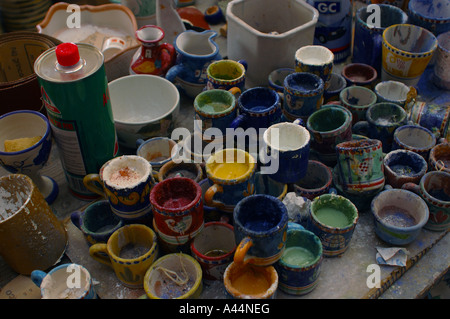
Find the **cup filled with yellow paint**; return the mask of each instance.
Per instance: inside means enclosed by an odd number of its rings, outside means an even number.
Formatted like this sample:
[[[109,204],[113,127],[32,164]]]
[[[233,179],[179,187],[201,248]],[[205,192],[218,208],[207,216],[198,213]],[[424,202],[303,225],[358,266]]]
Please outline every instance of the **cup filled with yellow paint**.
[[[208,179],[213,185],[206,191],[204,196],[206,206],[213,207],[226,212],[233,212],[236,205],[240,200],[255,193],[255,185],[254,176],[256,168],[256,159],[247,152],[240,149],[228,148],[214,153],[208,159],[205,166]]]
[[[315,198],[311,203],[309,217],[307,223],[307,229],[320,238],[323,248],[323,255],[326,257],[333,257],[342,255],[348,248],[355,228],[359,218],[358,211],[355,205],[348,199],[340,195],[332,194],[325,194]]]

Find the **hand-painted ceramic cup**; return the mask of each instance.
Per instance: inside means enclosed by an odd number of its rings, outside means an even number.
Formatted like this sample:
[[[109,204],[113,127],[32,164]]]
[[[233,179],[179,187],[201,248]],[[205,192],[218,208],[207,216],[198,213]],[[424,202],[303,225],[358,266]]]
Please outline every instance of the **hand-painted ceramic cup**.
[[[406,13],[401,9],[393,5],[385,4],[378,4],[375,11],[366,5],[357,10],[356,14],[354,34],[354,41],[352,62],[357,63],[363,63],[374,67],[378,74],[381,75],[382,37],[383,31],[388,27],[395,24],[407,23],[408,17]],[[378,14],[379,20],[379,25],[375,25],[375,21],[372,21],[374,14]]]
[[[57,218],[37,187],[28,176],[21,174],[11,174],[0,178],[0,254],[8,265],[19,274],[28,275],[35,269],[47,269],[57,263],[63,255],[68,241],[68,235],[64,226]]]
[[[366,112],[369,107],[377,102],[377,97],[375,93],[371,90],[365,87],[357,86],[352,86],[346,88],[341,91],[340,96],[340,100],[343,106],[350,110],[352,114],[352,123],[354,124],[359,121],[366,119]]]
[[[225,289],[230,298],[237,299],[274,299],[275,297],[279,282],[279,277],[277,272],[273,266],[264,267],[260,267],[249,264],[239,264],[233,261],[226,269],[224,275],[224,283]]]
[[[86,239],[89,246],[98,243],[106,243],[111,235],[118,229],[124,225],[124,221],[115,214],[114,214],[108,201],[106,200],[100,200],[91,204],[82,211],[76,211],[71,214],[71,221],[77,228],[81,230]]]
[[[450,104],[446,104],[440,105],[428,102],[415,102],[409,111],[409,120],[416,124],[429,129],[438,138],[443,137],[444,139],[447,135],[449,130],[448,129],[450,122]]]
[[[199,297],[202,291],[202,270],[200,264],[192,257],[187,254],[181,253],[172,253],[164,256],[158,259],[153,263],[145,274],[144,283],[144,289],[148,298],[153,299],[194,299]]]
[[[150,193],[150,200],[153,210],[153,214],[155,222],[160,232],[172,236],[187,235],[197,230],[203,223],[203,210],[202,191],[197,182],[185,177],[175,177],[173,178],[165,179],[154,186]]]
[[[221,89],[228,90],[234,87],[238,87],[243,93],[245,90],[245,82],[247,66],[247,62],[244,60],[235,61],[233,60],[219,60],[211,63],[207,68],[207,80],[206,89]]]
[[[422,1],[418,0],[410,0],[408,4],[408,8],[407,12],[409,16],[410,22],[415,25],[420,26],[432,32],[437,36],[441,34],[450,30],[450,5],[448,1],[444,0],[435,0],[427,2]]]
[[[213,154],[206,162],[206,173],[208,178],[213,185],[205,192],[205,204],[226,212],[233,212],[236,205],[240,200],[250,195],[254,194],[255,188],[254,175],[256,168],[256,160],[249,153],[239,149],[223,149]]]
[[[41,299],[96,299],[97,297],[92,278],[88,270],[84,267],[80,265],[71,263],[73,264],[63,264],[56,267],[47,273],[40,270],[34,270],[31,274],[31,280],[41,289]]]
[[[406,85],[401,82],[395,81],[384,81],[379,83],[375,86],[374,91],[377,96],[377,102],[379,103],[383,102],[394,103],[408,110],[408,104],[414,101],[417,96],[417,91],[414,87],[410,87]]]
[[[272,89],[279,93],[283,93],[284,87],[283,85],[285,77],[288,75],[296,72],[293,68],[280,68],[274,70],[269,74],[268,79],[268,87]]]
[[[168,162],[172,159],[172,155],[176,153],[177,145],[175,141],[169,138],[165,137],[154,137],[156,138],[151,138],[145,141],[141,139],[137,140],[137,148],[136,155],[140,156],[148,160],[154,170],[159,170],[164,164]]]
[[[114,213],[120,217],[127,220],[133,220],[144,217],[151,212],[151,207],[149,199],[150,189],[155,184],[151,165],[145,158],[135,155],[124,155],[110,160],[103,165],[98,174],[89,174],[84,177],[83,182],[86,187],[93,192],[106,197],[108,200]]]
[[[374,104],[367,109],[366,114],[366,121],[360,121],[354,124],[352,129],[352,133],[365,135],[373,139],[381,140],[383,152],[387,153],[391,151],[394,137],[394,131],[407,123],[407,112],[400,106],[394,103],[382,102]]]
[[[261,148],[260,157],[264,166],[260,169],[271,176],[271,178],[279,182],[286,183],[292,183],[305,176],[308,164],[310,145],[310,134],[308,130],[297,122],[293,123],[287,122],[282,122],[271,126],[264,132],[263,137],[265,146]]]
[[[280,260],[274,265],[279,275],[279,289],[286,293],[293,295],[304,295],[309,293],[314,290],[318,283],[319,276],[321,272],[321,266],[323,258],[323,253],[322,244],[319,238],[313,233],[307,230],[301,229],[288,229],[287,234],[286,248]]]
[[[281,183],[276,181],[271,178],[269,174],[263,174],[258,170],[255,174],[255,194],[261,194],[270,195],[277,198],[281,200],[284,198],[287,193],[288,189],[288,185],[285,183]]]
[[[297,72],[287,76],[284,81],[284,89],[283,94],[284,98],[283,107],[283,114],[286,119],[291,122],[300,117],[305,122],[310,115],[322,105],[324,89],[324,82],[320,77],[311,73],[301,72]]]
[[[118,278],[126,287],[135,288],[139,288],[143,286],[144,276],[147,270],[156,259],[158,254],[157,236],[151,228],[141,224],[129,224],[119,229],[111,235],[107,243],[98,243],[90,247],[89,252],[90,256],[95,260],[112,268]]]
[[[311,149],[322,162],[330,165],[336,163],[336,153],[335,146],[339,143],[351,140],[352,138],[352,113],[347,109],[340,106],[326,105],[312,114],[307,121],[306,126],[311,136]]]
[[[337,73],[332,73],[330,79],[328,89],[325,90],[323,95],[324,99],[323,105],[333,101],[339,101],[339,97],[340,93],[343,89],[347,87],[347,83],[345,78],[341,75]]]
[[[235,238],[238,245],[234,257],[234,262],[238,264],[249,263],[259,266],[266,266],[271,265],[280,259],[285,247],[286,235],[288,220],[288,216],[286,206],[278,199],[269,195],[261,195],[257,194],[242,199],[236,206],[233,213],[234,223]]]
[[[441,143],[433,147],[429,155],[429,166],[430,170],[443,171],[450,173],[450,144],[446,143]]]
[[[344,142],[337,144],[336,149],[338,158],[337,163],[339,178],[344,191],[364,196],[365,193],[371,192],[383,188],[385,183],[382,146],[381,141],[374,139],[367,139],[365,140],[355,140]]]
[[[316,197],[329,192],[333,181],[331,169],[327,166],[321,162],[314,160],[309,160],[307,172],[305,176],[293,184],[294,191],[298,195],[306,198],[312,200]]]
[[[392,245],[405,245],[414,241],[419,235],[421,230],[427,222],[429,217],[429,211],[425,202],[421,197],[410,191],[402,189],[389,189],[379,193],[372,201],[371,206],[371,211],[374,217],[375,232],[379,238]]]
[[[223,280],[223,275],[227,266],[232,262],[236,246],[233,227],[229,224],[220,222],[210,222],[205,224],[204,228],[193,240],[190,246],[192,255],[201,265],[203,273],[203,278],[207,280]]]
[[[431,150],[436,144],[436,139],[432,132],[426,128],[416,125],[404,125],[399,127],[394,131],[393,138],[393,149],[404,149],[412,151],[417,153],[423,157],[427,162],[429,158],[429,154]]]
[[[281,118],[281,99],[278,93],[272,89],[264,87],[254,87],[249,89],[248,89],[240,95],[238,99],[239,113],[238,117],[231,123],[231,127],[234,128],[242,127],[244,130],[250,128],[255,128],[257,133],[261,129],[267,128],[271,125],[279,122]]]
[[[401,188],[403,184],[408,183],[408,182],[418,184],[423,175],[427,172],[428,166],[424,158],[418,154],[412,151],[399,149],[400,150],[394,150],[385,155],[383,162],[384,164],[384,171],[386,182],[389,185],[394,188]]]
[[[315,198],[311,203],[310,209],[310,213],[307,224],[307,229],[320,238],[323,248],[323,255],[327,257],[334,257],[342,255],[348,249],[354,230],[359,219],[358,211],[355,205],[349,200],[341,195],[329,194],[325,194]]]
[[[450,226],[450,173],[439,171],[432,171],[425,174],[421,179],[419,185],[406,183],[401,188],[412,191],[421,196],[425,201],[429,210],[429,217],[428,221],[423,228],[434,231],[446,231]]]
[[[298,49],[295,53],[295,72],[305,72],[314,74],[319,76],[323,81],[325,90],[329,87],[330,83],[331,74],[333,69],[334,55],[332,51],[325,46],[317,45],[307,45]]]
[[[163,165],[160,169],[157,175],[158,182],[174,177],[185,177],[191,179],[196,182],[202,181],[203,177],[203,172],[202,168],[200,164],[188,161],[184,161],[179,163],[173,160],[171,160]]]
[[[438,47],[435,54],[436,57],[433,72],[433,81],[435,85],[442,89],[450,90],[450,30],[437,37],[438,43]]]
[[[429,62],[433,54],[437,47],[437,39],[431,32],[419,26],[408,24],[397,24],[386,28],[383,33],[382,50],[382,72],[381,77],[382,81],[393,80],[401,82],[409,86],[415,86],[418,82]]]
[[[353,85],[366,87],[370,89],[373,89],[376,80],[378,76],[377,72],[374,67],[364,63],[352,63],[343,67],[341,74],[345,78],[347,82],[347,86],[351,86]]]

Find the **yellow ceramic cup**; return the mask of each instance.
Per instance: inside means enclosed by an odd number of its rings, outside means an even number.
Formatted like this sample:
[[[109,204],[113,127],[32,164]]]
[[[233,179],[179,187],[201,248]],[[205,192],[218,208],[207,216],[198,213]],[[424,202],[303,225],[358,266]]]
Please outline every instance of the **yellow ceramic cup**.
[[[143,287],[144,275],[156,258],[158,254],[157,236],[151,228],[141,224],[131,224],[122,227],[112,234],[107,243],[99,243],[91,246],[89,252],[92,258],[106,265],[112,267],[118,279],[126,286],[132,288],[139,288]]]

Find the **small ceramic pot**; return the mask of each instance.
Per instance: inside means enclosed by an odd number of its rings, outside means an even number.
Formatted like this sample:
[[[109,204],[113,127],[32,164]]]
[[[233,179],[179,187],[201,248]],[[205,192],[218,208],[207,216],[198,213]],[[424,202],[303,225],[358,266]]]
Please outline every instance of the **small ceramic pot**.
[[[308,169],[306,174],[304,177],[293,184],[293,187],[296,194],[312,200],[316,197],[329,192],[333,181],[332,177],[332,173],[330,168],[321,162],[314,160],[308,160]]]
[[[183,177],[188,178],[198,183],[203,177],[203,171],[201,167],[198,163],[185,162],[177,163],[173,160],[170,160],[161,167],[157,175],[159,183],[167,179],[175,177]]]
[[[378,76],[378,74],[375,68],[367,64],[363,63],[352,63],[345,66],[344,67],[341,72],[342,76],[346,79],[348,87],[354,85],[366,87],[370,89],[373,89],[375,81]]]
[[[442,0],[436,0],[429,2],[425,2],[418,0],[410,0],[408,3],[408,7],[407,11],[411,23],[422,27],[432,32],[437,36],[441,34],[450,30],[450,18],[449,14],[450,10],[450,5],[448,1]]]
[[[271,72],[270,73],[268,77],[268,83],[269,87],[279,93],[283,93],[284,86],[283,88],[284,79],[289,75],[296,72],[293,68],[278,68],[280,69],[276,69]]]
[[[410,87],[406,85],[401,82],[395,81],[384,81],[379,83],[375,86],[374,91],[377,96],[377,103],[383,102],[394,103],[408,110],[409,103],[413,102],[417,96],[417,91],[414,87]]]
[[[446,143],[441,143],[432,148],[429,155],[429,166],[431,170],[442,171],[446,171],[444,172],[450,173],[450,144]]]
[[[224,59],[222,60],[215,61],[208,65],[206,72],[207,76],[207,80],[206,89],[223,89],[228,90],[234,87],[239,88],[243,93],[245,90],[245,83],[247,66],[247,62],[244,60],[240,60],[236,61],[228,59],[226,60]]]
[[[379,238],[392,245],[405,245],[414,241],[419,235],[421,230],[428,220],[429,215],[429,211],[427,206],[423,199],[419,196],[409,191],[401,189],[391,189],[380,192],[372,201],[371,206],[371,211],[374,217],[375,232]]]
[[[427,162],[428,160],[430,151],[436,144],[436,139],[432,132],[426,128],[416,125],[404,125],[399,127],[394,131],[393,138],[393,143],[392,145],[393,149],[404,149],[412,151],[417,153],[421,155]]]
[[[165,137],[155,137],[147,140],[139,139],[136,141],[137,147],[136,155],[143,157],[149,161],[152,166],[152,169],[159,170],[164,164],[168,162],[172,159],[172,155],[176,152],[177,145],[175,141],[169,138]]]
[[[332,51],[326,47],[321,45],[309,45],[300,47],[295,53],[295,72],[305,72],[315,74],[319,76],[323,81],[325,90],[329,87],[331,75],[333,68],[334,59],[334,55]]]
[[[425,173],[427,172],[428,166],[424,158],[415,152],[407,150],[400,149],[389,152],[383,159],[385,176],[387,184],[394,188],[401,188],[403,184],[410,182],[417,184]]]
[[[377,97],[375,93],[371,90],[365,87],[359,86],[353,86],[345,88],[341,91],[340,96],[340,100],[342,105],[348,109],[349,109],[352,114],[352,123],[354,124],[359,121],[366,120],[366,112],[368,108],[377,102]]]
[[[281,183],[274,180],[267,174],[263,174],[259,171],[255,173],[255,194],[261,194],[270,195],[279,199],[279,200],[283,200],[283,199],[287,193],[288,189],[288,185],[285,183]]]

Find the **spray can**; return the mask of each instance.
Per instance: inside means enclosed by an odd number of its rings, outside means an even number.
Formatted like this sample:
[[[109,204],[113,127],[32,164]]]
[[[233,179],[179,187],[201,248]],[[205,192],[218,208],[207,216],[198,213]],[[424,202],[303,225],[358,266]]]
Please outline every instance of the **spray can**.
[[[39,81],[42,97],[52,129],[70,191],[78,198],[90,200],[99,196],[91,192],[83,185],[83,177],[91,173],[98,173],[101,167],[105,162],[118,155],[118,144],[108,89],[108,84],[104,67],[104,58],[102,53],[94,46],[87,44],[63,43],[42,53],[35,61],[34,69]]]
[[[334,62],[339,63],[344,62],[351,53],[352,23],[352,4],[351,0],[307,0],[307,3],[315,7],[319,13],[318,21],[316,25],[314,37],[314,44],[324,46],[331,50],[334,54]]]

